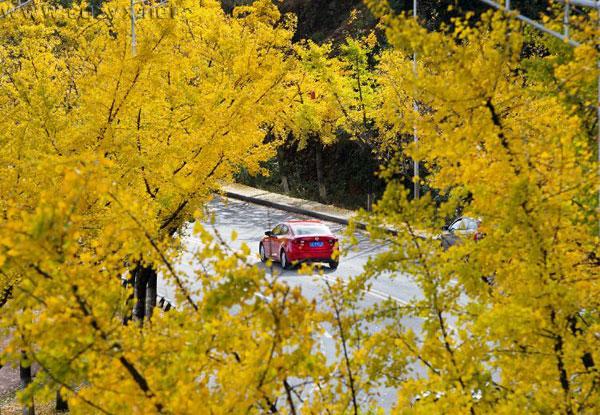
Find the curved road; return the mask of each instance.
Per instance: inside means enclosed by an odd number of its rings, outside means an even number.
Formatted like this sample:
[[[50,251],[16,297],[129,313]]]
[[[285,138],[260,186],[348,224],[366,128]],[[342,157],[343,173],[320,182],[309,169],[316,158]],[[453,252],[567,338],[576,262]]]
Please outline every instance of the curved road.
[[[245,242],[252,250],[252,262],[261,267],[266,267],[260,261],[258,255],[258,243],[265,230],[269,230],[282,221],[293,219],[310,219],[310,218],[266,207],[230,199],[217,197],[207,205],[208,212],[213,216],[214,224],[204,223],[208,230],[214,227],[233,249],[237,249]],[[309,298],[315,298],[318,304],[323,304],[322,293],[326,289],[324,278],[332,282],[339,280],[346,281],[360,274],[371,258],[385,250],[385,246],[376,244],[370,241],[365,232],[359,231],[354,235],[358,243],[348,247],[348,242],[344,243],[346,227],[336,223],[324,222],[336,234],[340,237],[342,254],[339,266],[335,271],[330,270],[326,264],[323,268],[324,276],[316,272],[312,275],[300,275],[297,270],[283,270],[276,262],[267,272],[277,273],[279,280],[293,286],[300,286],[304,295]],[[364,298],[359,305],[361,308],[370,306],[377,302],[390,298],[401,303],[420,296],[419,288],[405,275],[399,274],[382,275],[372,281],[372,288],[365,292]],[[194,275],[194,263],[189,261],[202,242],[192,234],[190,225],[187,235],[183,236],[183,244],[186,250],[179,268],[190,276]],[[326,331],[321,341],[322,350],[330,360],[335,356],[335,337],[334,330]],[[395,391],[387,389],[379,390],[381,404],[388,410],[396,399]],[[174,298],[172,289],[159,280],[159,293],[169,298]],[[415,320],[402,322],[417,332],[419,323]],[[234,230],[237,234],[237,239],[233,242],[230,237]],[[375,326],[367,329],[378,330]]]

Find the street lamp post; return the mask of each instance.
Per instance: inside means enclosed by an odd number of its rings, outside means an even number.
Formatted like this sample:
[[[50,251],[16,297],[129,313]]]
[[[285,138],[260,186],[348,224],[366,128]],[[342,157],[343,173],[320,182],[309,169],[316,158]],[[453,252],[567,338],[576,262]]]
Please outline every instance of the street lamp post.
[[[413,186],[414,184],[414,198],[419,200],[420,196],[420,168],[418,160],[414,159]],[[413,100],[413,107],[415,118],[413,125],[413,140],[416,146],[418,142],[417,126],[418,108],[416,97]],[[416,50],[413,53],[413,70],[415,78],[416,79],[418,71],[417,64],[417,55]],[[418,13],[417,15],[418,0],[413,0],[413,18],[417,21]]]
[[[136,15],[134,5],[135,7],[135,0],[130,0],[130,8],[131,30],[131,55],[134,56],[136,55],[136,48],[137,44],[136,31],[135,24],[136,26]]]

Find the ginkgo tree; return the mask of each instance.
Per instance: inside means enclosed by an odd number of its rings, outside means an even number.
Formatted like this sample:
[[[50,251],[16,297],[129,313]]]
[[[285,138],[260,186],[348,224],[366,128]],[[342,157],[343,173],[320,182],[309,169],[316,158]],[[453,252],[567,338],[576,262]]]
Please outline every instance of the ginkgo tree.
[[[19,172],[31,171],[46,163],[79,163],[88,156],[101,158],[114,164],[114,181],[129,192],[120,203],[129,204],[129,199],[142,200],[149,210],[142,216],[144,228],[155,238],[168,237],[184,222],[221,180],[227,179],[241,164],[254,172],[270,151],[262,142],[264,134],[260,126],[268,111],[286,99],[281,92],[282,81],[286,73],[285,46],[290,43],[291,33],[285,26],[273,26],[280,18],[275,8],[266,1],[240,11],[236,18],[226,17],[216,1],[190,10],[185,3],[171,5],[180,9],[177,19],[141,19],[137,25],[138,46],[136,57],[130,55],[128,18],[71,19],[72,13],[53,13],[59,23],[33,11],[33,23],[19,15],[4,20],[3,67],[3,111],[6,115],[2,126],[7,142],[4,165],[15,180],[4,181],[8,193],[18,194],[25,206],[35,206],[39,189],[51,187],[53,167],[45,174],[29,175],[31,183],[18,182]],[[123,10],[120,3],[108,3],[106,17],[109,10]]]
[[[74,413],[376,413],[379,386],[397,389],[396,413],[594,413],[600,405],[598,246],[598,159],[577,107],[548,80],[534,77],[522,61],[523,28],[502,14],[487,14],[478,22],[457,19],[452,26],[432,33],[370,1],[384,28],[388,47],[379,57],[376,71],[369,70],[374,38],[350,41],[336,57],[328,46],[292,45],[294,18],[282,16],[270,1],[261,0],[227,14],[213,0],[169,2],[174,11],[168,19],[137,19],[137,54],[131,54],[128,1],[114,0],[95,16],[80,12],[85,5],[53,9],[50,17],[33,8],[0,21],[0,69],[0,175],[0,329],[11,337],[0,361],[39,366],[37,377],[20,395],[23,402],[49,398],[59,391]],[[321,305],[251,264],[249,248],[231,249],[220,232],[193,225],[200,240],[191,275],[181,271],[181,239],[189,219],[204,219],[201,207],[215,189],[241,166],[256,172],[275,150],[264,136],[292,132],[301,139],[317,136],[333,140],[340,129],[390,152],[416,125],[420,141],[397,151],[422,161],[430,173],[425,183],[445,195],[442,202],[427,195],[412,201],[398,179],[397,159],[382,168],[388,189],[373,213],[363,218],[374,238],[386,240],[388,249],[368,263],[362,276],[335,284],[326,280]],[[583,45],[565,60],[545,57],[561,85],[586,85],[597,73],[595,48]],[[404,304],[392,299],[364,308],[363,295],[376,278],[401,273],[420,287],[420,295]],[[482,221],[481,236],[443,250],[438,237],[441,226],[459,210]],[[146,314],[143,289],[159,272],[176,290],[177,308],[168,313]],[[318,340],[325,325],[334,331],[337,356],[324,356]],[[123,276],[134,274],[136,290],[122,286]],[[595,37],[594,30],[583,30],[582,40]],[[138,294],[132,323],[132,294]],[[416,72],[410,57],[419,56]]]
[[[126,294],[120,286],[119,273],[125,270],[121,255],[139,243],[138,219],[132,214],[136,207],[119,204],[110,180],[99,180],[105,165],[93,169],[63,172],[62,204],[52,204],[55,194],[43,191],[41,208],[23,216],[24,222],[10,224],[10,230],[17,235],[10,242],[9,264],[23,274],[11,300],[3,311],[3,323],[12,328],[14,337],[4,353],[7,358],[17,358],[24,349],[30,361],[40,368],[34,382],[22,395],[23,399],[48,397],[58,386],[74,413],[194,413],[201,409],[212,413],[265,412],[274,408],[295,406],[296,399],[288,401],[287,394],[301,394],[310,389],[305,380],[321,381],[328,369],[323,356],[315,352],[315,336],[320,318],[313,303],[306,301],[299,292],[265,277],[264,271],[247,264],[248,247],[238,252],[223,246],[222,242],[198,226],[196,230],[204,245],[194,256],[198,275],[184,275],[173,265],[177,255],[164,244],[153,243],[154,250],[147,253],[149,260],[161,261],[160,270],[182,283],[177,309],[165,314],[156,314],[143,328],[135,324],[123,325],[120,317],[126,312],[124,300]],[[81,231],[89,222],[89,216],[83,214],[91,199],[118,207],[104,209],[122,211],[124,226],[111,222],[104,225],[98,236],[114,242],[101,245],[81,243]]]
[[[391,48],[383,53],[378,78],[383,103],[376,116],[379,127],[392,139],[399,134],[410,134],[416,124],[420,140],[404,149],[410,156],[423,161],[430,173],[425,182],[445,195],[446,203],[427,195],[411,201],[402,185],[396,181],[398,165],[391,164],[381,172],[390,181],[384,196],[367,220],[375,238],[388,240],[392,249],[374,259],[355,282],[357,288],[368,286],[383,273],[404,273],[419,285],[422,295],[401,306],[392,301],[364,313],[364,319],[379,321],[384,328],[363,343],[371,358],[365,364],[398,389],[397,413],[595,413],[600,405],[599,348],[599,308],[598,165],[594,147],[577,109],[553,91],[553,85],[528,76],[522,65],[523,29],[508,16],[486,13],[479,22],[456,20],[451,28],[429,33],[410,18],[395,15],[380,2],[372,2],[375,10],[380,13]],[[443,249],[439,236],[444,223],[460,211],[482,222],[478,237],[463,237],[458,245]],[[597,52],[585,45],[578,48],[567,63],[547,57],[556,74],[565,74],[575,67],[580,75],[596,74]],[[404,323],[412,317],[421,320],[419,332]],[[391,226],[399,230],[393,238],[378,229]],[[411,57],[416,51],[419,69],[415,72]]]
[[[363,39],[348,38],[336,49],[331,43],[317,44],[311,41],[304,41],[294,45],[296,64],[288,81],[292,91],[288,108],[272,121],[272,132],[284,145],[294,141],[299,149],[303,149],[310,145],[315,147],[315,167],[321,200],[327,200],[327,190],[324,183],[323,160],[323,147],[335,145],[343,135],[373,148],[375,147],[372,135],[372,120],[369,113],[373,105],[375,87],[372,73],[369,69],[369,57],[377,41],[373,33]],[[285,163],[280,154],[279,163]]]
[[[241,166],[254,170],[273,150],[263,143],[265,122],[288,102],[283,83],[287,74],[292,25],[266,0],[236,10],[233,16],[226,15],[216,1],[169,3],[177,12],[173,18],[137,20],[137,54],[131,55],[128,16],[119,14],[127,2],[105,2],[104,12],[93,18],[78,12],[84,4],[69,10],[53,9],[52,20],[35,8],[1,21],[0,76],[2,119],[2,217],[0,252],[3,299],[1,325],[11,337],[2,362],[24,359],[23,365],[36,364],[41,368],[34,382],[21,395],[26,402],[59,389],[75,413],[178,413],[195,412],[199,401],[214,413],[278,408],[284,395],[293,409],[292,393],[300,393],[289,377],[321,379],[325,364],[312,351],[317,318],[309,318],[315,308],[296,291],[262,278],[263,273],[206,239],[207,251],[197,255],[210,262],[211,273],[201,273],[191,281],[174,267],[179,245],[174,233],[200,209],[212,190]],[[147,273],[159,271],[177,288],[178,310],[167,316],[154,315],[151,323],[122,325],[129,313],[128,292],[121,287],[121,278],[137,263],[136,281],[153,278]],[[143,320],[145,307],[136,307],[138,320]],[[267,304],[256,298],[272,298]]]

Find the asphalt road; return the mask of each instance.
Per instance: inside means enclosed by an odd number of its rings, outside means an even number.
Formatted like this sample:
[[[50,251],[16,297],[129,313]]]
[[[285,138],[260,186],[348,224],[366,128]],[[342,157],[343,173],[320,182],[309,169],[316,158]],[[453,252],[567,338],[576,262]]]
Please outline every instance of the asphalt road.
[[[250,262],[262,267],[266,266],[260,262],[258,255],[258,244],[265,230],[270,230],[277,224],[288,219],[302,219],[307,217],[227,198],[217,198],[208,204],[208,210],[213,217],[213,224],[205,223],[208,229],[214,228],[235,249],[246,243],[252,250]],[[325,280],[332,282],[339,280],[346,282],[360,274],[368,263],[369,259],[384,251],[387,247],[371,242],[363,231],[359,231],[354,235],[357,240],[356,244],[351,246],[343,239],[346,227],[335,223],[325,222],[336,235],[341,237],[341,255],[339,267],[334,271],[330,270],[326,264],[322,267],[323,275],[316,271],[313,275],[300,275],[297,270],[284,270],[276,263],[266,271],[276,273],[281,281],[293,286],[299,286],[306,297],[317,299],[317,303],[324,305],[323,294],[326,289]],[[389,298],[402,303],[420,295],[419,289],[406,275],[398,274],[383,275],[372,281],[372,288],[365,292],[364,298],[359,305],[362,309]],[[191,224],[183,239],[185,253],[179,268],[189,276],[194,275],[193,253],[201,244],[200,239],[191,233]],[[322,350],[330,360],[334,358],[336,337],[334,330],[326,328],[326,332],[321,339]],[[383,389],[379,391],[381,405],[389,409],[396,399],[395,390]],[[172,289],[159,280],[159,294],[164,295],[168,298],[174,298]],[[414,330],[419,331],[417,320],[402,322]],[[233,231],[237,232],[237,239],[232,242],[231,237]],[[377,326],[372,326],[368,330],[377,330]]]

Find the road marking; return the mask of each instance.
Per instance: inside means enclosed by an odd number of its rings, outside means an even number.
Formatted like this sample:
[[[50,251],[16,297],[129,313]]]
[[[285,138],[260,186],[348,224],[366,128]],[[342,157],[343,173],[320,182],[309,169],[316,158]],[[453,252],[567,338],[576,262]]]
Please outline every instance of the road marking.
[[[391,295],[387,293],[371,288],[372,289],[361,289],[361,291],[374,297],[379,299],[386,300],[392,300],[400,304],[404,305],[408,305],[408,302],[397,297]],[[348,285],[348,283],[341,279],[333,278],[323,275],[322,278],[328,281],[333,283],[340,282],[344,285]]]

